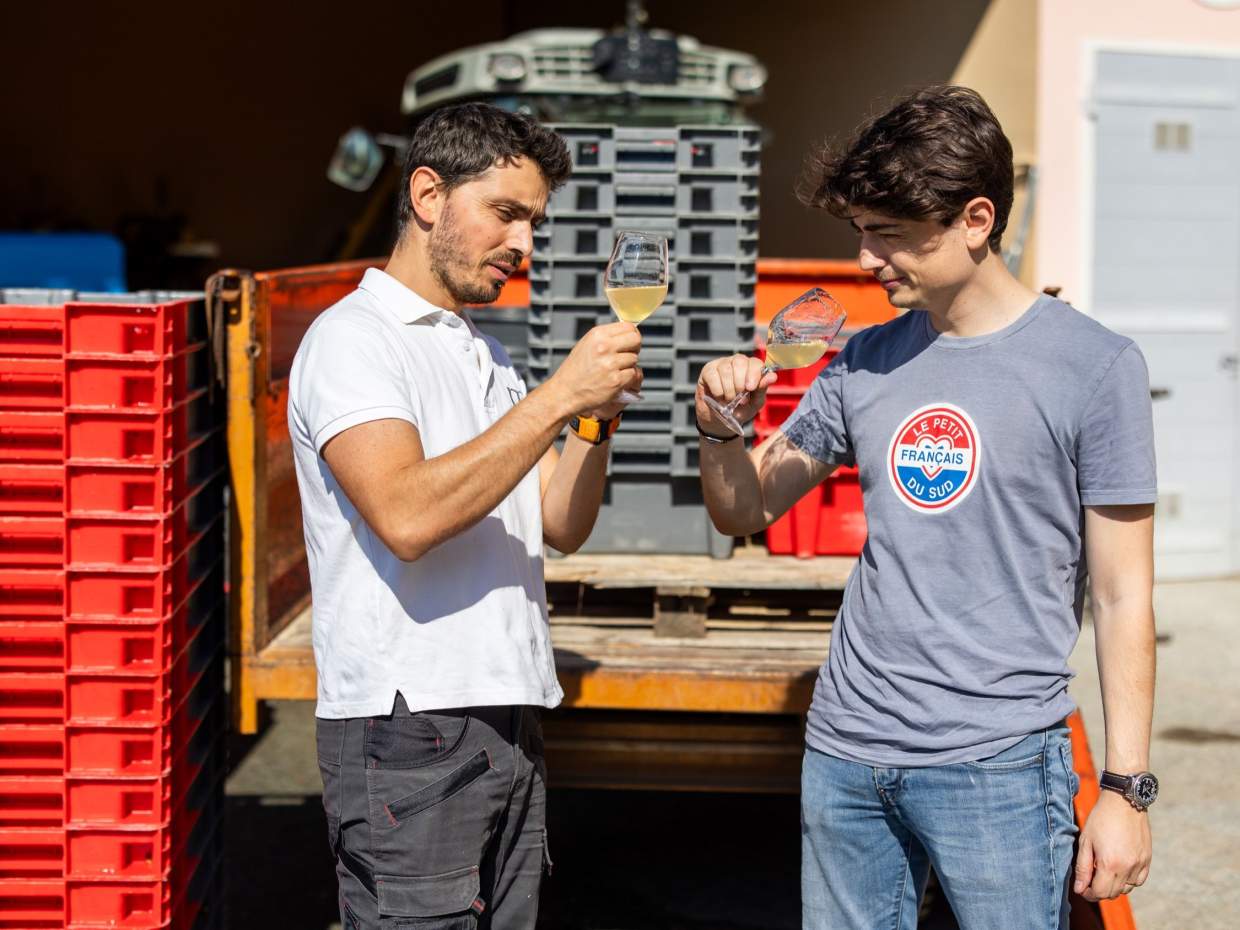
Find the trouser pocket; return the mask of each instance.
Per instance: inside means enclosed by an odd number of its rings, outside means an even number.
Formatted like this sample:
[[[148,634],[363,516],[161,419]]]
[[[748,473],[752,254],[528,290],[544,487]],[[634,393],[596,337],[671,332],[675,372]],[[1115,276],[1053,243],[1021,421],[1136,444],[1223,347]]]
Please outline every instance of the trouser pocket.
[[[477,866],[442,874],[416,877],[377,875],[376,880],[380,925],[385,928],[416,930],[474,930],[485,907],[480,897],[480,876]]]
[[[444,712],[368,720],[364,751],[369,833],[369,860],[382,927],[451,929],[475,927],[477,916],[485,910],[492,891],[481,888],[480,869],[507,803],[512,777],[511,749],[489,726],[475,724],[465,716]],[[443,736],[437,746],[431,730]]]

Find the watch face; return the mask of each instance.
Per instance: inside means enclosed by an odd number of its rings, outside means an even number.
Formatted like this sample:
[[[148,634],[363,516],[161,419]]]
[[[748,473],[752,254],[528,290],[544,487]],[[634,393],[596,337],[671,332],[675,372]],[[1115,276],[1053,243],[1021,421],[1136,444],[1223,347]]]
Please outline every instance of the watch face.
[[[1134,787],[1135,799],[1144,807],[1150,806],[1157,799],[1159,788],[1157,778],[1148,772],[1137,777]]]

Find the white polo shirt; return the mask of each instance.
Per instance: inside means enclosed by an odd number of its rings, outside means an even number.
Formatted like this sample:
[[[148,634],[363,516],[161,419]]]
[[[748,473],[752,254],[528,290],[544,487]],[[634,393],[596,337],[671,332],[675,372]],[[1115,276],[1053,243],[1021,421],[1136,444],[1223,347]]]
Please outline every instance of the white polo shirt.
[[[498,341],[481,334],[462,316],[435,307],[383,271],[369,269],[358,289],[319,316],[308,330],[295,357],[290,376],[288,417],[300,493],[313,599],[313,643],[318,675],[317,715],[326,719],[389,714],[399,690],[412,711],[486,705],[557,705],[564,695],[556,679],[545,601],[541,504],[537,468],[531,470],[491,514],[411,563],[401,561],[375,535],[340,488],[320,454],[326,442],[346,429],[370,421],[389,418],[407,420],[417,428],[427,458],[442,455],[484,433],[525,395],[525,387]]]

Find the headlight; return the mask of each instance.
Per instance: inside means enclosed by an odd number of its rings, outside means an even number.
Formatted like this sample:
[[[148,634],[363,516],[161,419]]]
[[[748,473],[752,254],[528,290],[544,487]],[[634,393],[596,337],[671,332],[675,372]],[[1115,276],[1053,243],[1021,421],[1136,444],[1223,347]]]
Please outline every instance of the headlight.
[[[366,130],[355,126],[342,136],[328,168],[328,178],[334,183],[347,189],[360,192],[368,189],[373,183],[383,165],[384,158],[375,139]]]
[[[525,78],[527,71],[525,61],[521,56],[515,53],[506,52],[492,55],[488,61],[487,70],[490,75],[498,81],[507,82],[519,81]]]
[[[732,89],[740,93],[753,93],[762,89],[767,81],[767,71],[762,65],[756,63],[731,66],[728,73],[728,82]]]

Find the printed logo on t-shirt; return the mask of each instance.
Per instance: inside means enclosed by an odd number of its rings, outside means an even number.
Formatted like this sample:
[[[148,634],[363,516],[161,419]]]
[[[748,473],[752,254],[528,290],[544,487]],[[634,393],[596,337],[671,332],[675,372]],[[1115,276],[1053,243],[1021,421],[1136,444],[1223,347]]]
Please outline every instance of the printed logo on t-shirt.
[[[943,513],[962,502],[975,485],[981,458],[980,438],[973,422],[964,410],[949,403],[936,403],[920,408],[904,420],[893,435],[888,454],[888,475],[894,490],[901,501],[914,510],[925,513]]]

